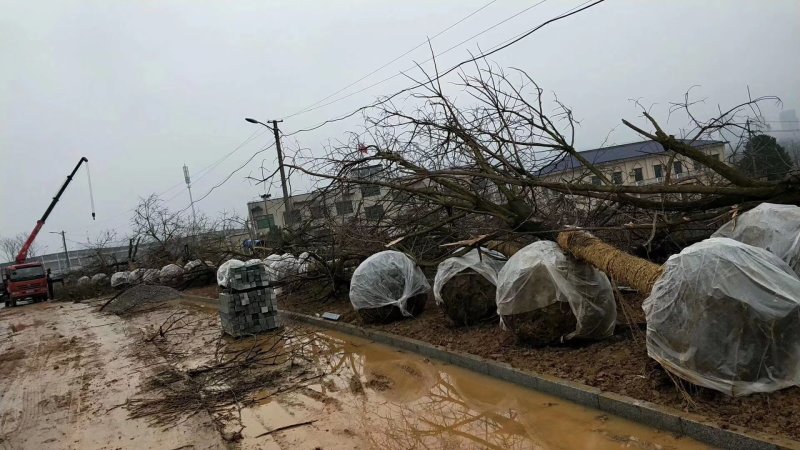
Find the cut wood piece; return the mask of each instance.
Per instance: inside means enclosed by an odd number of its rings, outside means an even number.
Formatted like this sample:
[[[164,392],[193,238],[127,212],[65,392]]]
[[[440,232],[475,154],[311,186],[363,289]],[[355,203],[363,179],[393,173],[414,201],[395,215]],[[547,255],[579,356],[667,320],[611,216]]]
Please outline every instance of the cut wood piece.
[[[581,260],[593,265],[602,271],[617,283],[630,286],[642,293],[650,293],[656,281],[661,277],[663,270],[661,266],[629,254],[606,243],[589,233],[581,230],[560,232],[557,239],[559,246]]]

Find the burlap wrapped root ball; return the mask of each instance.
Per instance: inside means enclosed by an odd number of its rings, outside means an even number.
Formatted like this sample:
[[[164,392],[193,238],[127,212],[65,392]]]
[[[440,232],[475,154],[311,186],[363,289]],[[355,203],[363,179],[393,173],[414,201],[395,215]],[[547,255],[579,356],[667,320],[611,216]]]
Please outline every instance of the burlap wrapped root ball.
[[[711,237],[727,237],[743,243],[768,250],[783,260],[800,276],[800,207],[792,205],[783,205],[767,203],[763,203],[758,206],[742,214],[728,222],[715,232]]]
[[[359,265],[352,274],[349,296],[352,305],[365,323],[386,323],[406,317],[419,315],[424,309],[430,286],[423,272],[409,256],[403,253],[389,250],[373,254]]]
[[[506,259],[501,253],[483,248],[470,250],[462,255],[448,258],[441,262],[438,266],[433,286],[433,292],[436,303],[455,325],[472,325],[496,317],[496,287],[498,273],[505,263]],[[459,249],[454,253],[463,253],[464,249]]]
[[[714,389],[733,396],[745,395],[757,392],[769,392],[797,384],[800,379],[800,280],[789,265],[771,252],[727,238],[711,238],[688,247],[667,260],[664,272],[643,304],[647,323],[647,354],[674,374],[694,384]]]
[[[498,274],[497,295],[497,310],[501,317],[503,325],[517,336],[518,342],[527,345],[539,346],[563,342],[575,339],[603,339],[613,334],[617,314],[615,301],[610,282],[604,274],[588,264],[578,261],[564,253],[555,242],[539,241],[525,247],[511,257]]]

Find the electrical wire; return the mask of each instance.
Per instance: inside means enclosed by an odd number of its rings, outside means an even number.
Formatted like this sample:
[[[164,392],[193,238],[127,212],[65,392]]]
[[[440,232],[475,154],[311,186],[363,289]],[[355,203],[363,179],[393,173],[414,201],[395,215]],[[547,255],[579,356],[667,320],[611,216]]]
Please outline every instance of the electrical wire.
[[[264,134],[267,130],[260,129],[256,130],[247,138],[231,151],[219,159],[205,167],[198,172],[194,182],[197,182],[231,156],[250,142]],[[179,182],[169,188],[157,194],[160,197],[177,188],[185,185],[185,182]],[[171,199],[176,197],[177,195],[170,198]]]
[[[515,18],[544,3],[549,0],[541,0],[508,17],[473,35],[423,61],[419,65],[427,63],[457,48],[478,37]],[[375,87],[396,78],[403,76],[403,73],[414,69],[418,65],[415,65],[363,88],[318,106],[319,102],[305,109],[284,117],[289,118],[296,116],[322,108],[338,102]],[[332,97],[334,94],[325,99]]]
[[[390,95],[390,96],[372,104],[363,106],[348,114],[335,119],[329,119],[312,128],[298,130],[282,136],[290,136],[320,128],[330,123],[346,119],[364,110],[386,102],[399,95],[438,80],[462,66],[489,56],[511,46],[529,36],[549,24],[581,12],[606,1],[607,0],[588,0],[526,31],[495,46],[488,51],[463,61],[440,73],[426,82],[421,82]],[[220,182],[199,198],[177,212],[182,213],[209,196],[215,190],[224,184],[236,173],[245,167],[257,156],[275,145],[274,143],[256,152],[243,164],[229,174]],[[518,15],[548,0],[541,0],[540,2],[518,13]]]
[[[492,0],[485,4],[434,35],[428,39],[422,42],[388,62],[368,73],[355,81],[325,97],[297,112],[286,116],[283,118],[290,118],[308,111],[312,108],[357,84],[404,57],[445,33],[486,8],[498,0]]]
[[[563,13],[544,22],[494,47],[490,50],[465,60],[438,74],[425,82],[420,82],[396,92],[370,104],[362,106],[346,114],[332,119],[328,119],[314,126],[308,128],[300,129],[283,135],[287,137],[315,130],[323,127],[331,123],[342,121],[368,109],[387,103],[398,96],[440,79],[464,65],[477,61],[507,48],[526,38],[542,28],[552,23],[579,13],[606,1],[607,0],[588,0],[570,9]],[[362,90],[370,89],[368,87]],[[345,98],[341,98],[336,101],[344,99]]]
[[[223,185],[236,173],[244,168],[258,155],[275,146],[275,143],[273,143],[265,147],[251,155],[247,161],[227,175],[223,180],[214,186],[202,196],[196,200],[192,202],[186,207],[176,212],[181,213],[187,210],[197,203],[201,201],[207,197],[215,190]]]

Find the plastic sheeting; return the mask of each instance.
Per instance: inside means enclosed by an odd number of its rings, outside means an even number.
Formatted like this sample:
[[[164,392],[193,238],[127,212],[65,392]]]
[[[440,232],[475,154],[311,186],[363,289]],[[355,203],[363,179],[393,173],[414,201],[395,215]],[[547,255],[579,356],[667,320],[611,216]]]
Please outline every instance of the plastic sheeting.
[[[349,294],[351,303],[356,310],[376,308],[389,305],[396,305],[405,316],[412,316],[406,308],[406,303],[409,298],[430,291],[430,286],[423,272],[410,257],[403,253],[396,251],[389,250],[374,254],[362,262],[355,270],[352,276]]]
[[[742,214],[725,224],[711,236],[714,237],[725,237],[770,251],[790,265],[796,274],[800,275],[800,207],[791,205],[785,205],[766,203],[762,204]]]
[[[197,269],[205,264],[199,259],[191,261],[185,264],[184,269],[187,272]]]
[[[91,284],[91,279],[87,276],[83,276],[79,278],[78,277],[77,284],[79,286],[84,286],[89,284],[90,282]]]
[[[102,284],[107,284],[108,282],[108,278],[106,274],[104,273],[98,273],[94,275],[93,275],[91,279],[92,283],[97,285]]]
[[[647,345],[648,355],[674,374],[695,384],[736,396],[759,392],[769,392],[797,384],[800,379],[800,280],[786,263],[771,252],[727,238],[711,238],[688,247],[678,254],[671,256],[665,264],[665,271],[643,304],[647,322]]]
[[[591,266],[567,256],[554,241],[539,241],[525,247],[511,257],[498,273],[497,296],[498,314],[502,316],[520,314],[538,310],[559,302],[567,302],[577,321],[576,330],[563,338],[565,339],[579,338],[600,339],[610,336],[613,332],[617,316],[616,305],[610,282],[604,273]]]
[[[144,269],[142,277],[142,282],[147,283],[157,283],[159,278],[160,272],[158,269]]]
[[[117,287],[125,285],[130,283],[129,276],[130,278],[130,272],[126,271],[121,272],[117,272],[112,274],[110,283],[112,287]]]
[[[245,265],[245,263],[239,260],[235,259],[231,259],[221,264],[217,271],[217,282],[219,286],[224,287],[228,287],[229,282],[230,278],[230,270],[236,268],[241,267]]]
[[[168,282],[174,282],[178,280],[183,276],[184,272],[183,268],[175,264],[168,264],[161,269],[159,275],[159,279],[161,283]]]
[[[437,304],[441,304],[443,300],[441,296],[441,292],[444,285],[455,276],[459,273],[465,270],[470,269],[481,275],[493,284],[497,286],[497,277],[499,272],[506,262],[506,257],[498,252],[483,248],[478,249],[473,249],[461,256],[452,257],[448,258],[440,263],[437,268],[437,272],[434,279],[433,291],[435,300]]]

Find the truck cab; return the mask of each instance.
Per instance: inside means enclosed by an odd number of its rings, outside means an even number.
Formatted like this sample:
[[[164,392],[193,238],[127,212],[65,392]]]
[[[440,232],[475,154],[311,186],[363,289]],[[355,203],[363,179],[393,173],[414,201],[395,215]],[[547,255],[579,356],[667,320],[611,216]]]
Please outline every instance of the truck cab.
[[[11,307],[16,306],[18,301],[30,298],[35,302],[46,300],[48,297],[48,289],[47,276],[44,268],[42,264],[38,262],[31,263],[14,264],[3,269],[3,282],[6,293],[5,298],[5,307]]]

